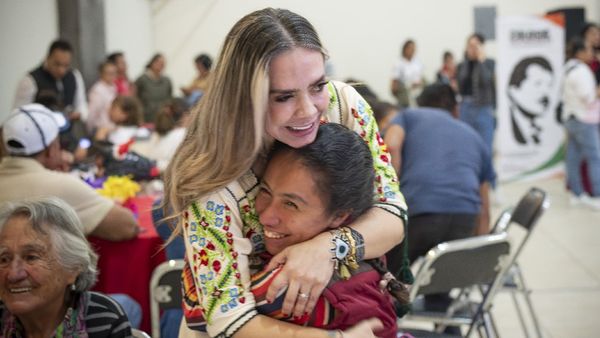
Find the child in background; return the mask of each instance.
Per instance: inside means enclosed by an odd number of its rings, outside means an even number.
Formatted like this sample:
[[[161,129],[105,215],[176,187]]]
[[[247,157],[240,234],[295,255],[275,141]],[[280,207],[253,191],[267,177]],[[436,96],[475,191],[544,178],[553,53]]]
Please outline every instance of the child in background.
[[[140,138],[145,138],[149,137],[150,133],[148,129],[142,128],[143,122],[142,108],[141,104],[137,98],[130,96],[118,96],[113,102],[109,111],[109,117],[111,121],[116,127],[107,127],[99,128],[95,135],[95,140],[102,141],[107,141],[117,146],[129,143],[133,140]]]
[[[109,112],[112,103],[117,95],[117,88],[115,82],[117,71],[116,67],[113,63],[106,61],[100,65],[98,70],[100,78],[98,80],[90,89],[88,95],[88,102],[89,114],[86,123],[90,135],[94,134],[96,130],[105,127],[109,128],[114,126],[112,122],[110,121]]]
[[[189,119],[189,107],[185,100],[181,98],[174,98],[166,103],[158,114],[155,121],[155,129],[149,139],[145,140],[139,140],[132,144],[130,149],[144,156],[157,162],[157,166],[161,172],[167,167],[178,146],[184,139]]]

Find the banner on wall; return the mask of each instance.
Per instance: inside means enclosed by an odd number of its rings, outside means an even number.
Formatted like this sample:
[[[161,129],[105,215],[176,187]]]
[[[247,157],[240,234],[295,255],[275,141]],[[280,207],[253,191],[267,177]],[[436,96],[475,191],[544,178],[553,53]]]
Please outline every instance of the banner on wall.
[[[557,118],[557,108],[560,102],[564,57],[564,29],[552,21],[541,17],[531,16],[509,16],[498,18],[496,30],[497,34],[497,63],[496,74],[497,96],[497,128],[496,132],[497,168],[500,181],[509,181],[532,177],[541,177],[553,175],[563,170],[563,146],[565,137],[563,128]]]

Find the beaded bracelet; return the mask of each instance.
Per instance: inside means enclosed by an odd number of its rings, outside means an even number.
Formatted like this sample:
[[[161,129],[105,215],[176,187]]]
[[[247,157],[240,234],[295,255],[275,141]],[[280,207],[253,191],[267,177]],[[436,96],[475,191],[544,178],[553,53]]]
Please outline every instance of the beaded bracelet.
[[[348,227],[343,227],[331,231],[333,247],[331,249],[332,255],[332,259],[334,262],[334,268],[342,279],[349,279],[351,275],[351,271],[358,269],[358,264],[364,257],[364,241],[362,235],[353,229]]]

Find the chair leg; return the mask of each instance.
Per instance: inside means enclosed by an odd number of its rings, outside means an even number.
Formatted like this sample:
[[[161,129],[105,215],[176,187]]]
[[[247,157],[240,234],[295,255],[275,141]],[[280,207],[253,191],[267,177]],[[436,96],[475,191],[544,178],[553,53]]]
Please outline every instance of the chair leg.
[[[537,316],[530,297],[531,290],[527,287],[523,276],[519,267],[517,266],[516,274],[515,275],[519,290],[522,294],[529,312],[534,328],[537,337],[541,338],[542,336],[541,330]],[[530,332],[525,332],[528,337]]]
[[[518,301],[516,294],[517,291],[515,291],[511,290],[510,292],[517,314],[517,315],[525,337],[529,337],[529,333],[524,318],[523,313],[519,304]]]
[[[494,326],[491,317],[490,313],[486,311],[482,315],[482,322],[485,333],[487,338],[496,338],[496,336]]]
[[[524,293],[524,296],[527,307],[528,307],[532,322],[533,322],[534,328],[536,332],[536,334],[538,338],[542,338],[541,328],[540,328],[538,319],[532,304],[530,297],[530,290],[527,289]]]
[[[490,311],[488,311],[489,318],[493,329],[493,331],[496,337],[498,337],[500,336],[499,333],[496,323],[490,308]]]

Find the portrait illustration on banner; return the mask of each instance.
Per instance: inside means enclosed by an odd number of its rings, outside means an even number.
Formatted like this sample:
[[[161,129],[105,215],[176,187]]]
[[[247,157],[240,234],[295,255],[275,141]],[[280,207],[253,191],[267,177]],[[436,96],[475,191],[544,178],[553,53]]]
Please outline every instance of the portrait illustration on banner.
[[[564,131],[562,126],[557,120],[557,112],[561,99],[561,86],[564,63],[564,28],[544,18],[535,16],[504,16],[497,19],[497,40],[498,44],[497,69],[497,102],[496,159],[499,178],[502,182],[531,177],[546,177],[561,172],[564,144]]]
[[[544,56],[531,56],[520,60],[513,69],[511,73],[507,90],[509,104],[510,122],[513,138],[519,144],[526,144],[539,145],[542,141],[544,129],[540,121],[545,115],[553,115],[550,111],[550,99],[553,94],[553,87],[555,80],[553,69],[549,61]]]

